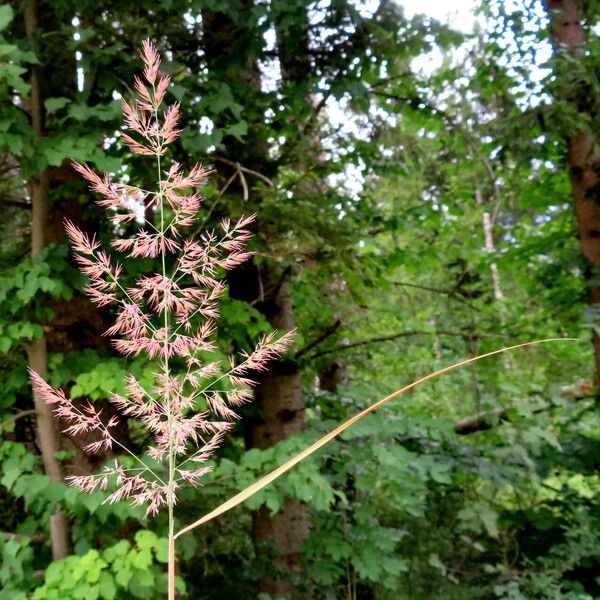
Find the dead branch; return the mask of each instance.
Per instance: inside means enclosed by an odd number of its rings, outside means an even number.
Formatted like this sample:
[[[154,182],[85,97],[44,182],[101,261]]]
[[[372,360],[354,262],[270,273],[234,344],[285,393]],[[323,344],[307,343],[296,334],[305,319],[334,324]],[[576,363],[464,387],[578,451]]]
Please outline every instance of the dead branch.
[[[458,420],[454,424],[454,430],[457,435],[466,435],[480,431],[491,429],[497,421],[503,421],[507,420],[507,412],[513,405],[503,407],[499,407],[486,411],[482,411]]]
[[[236,171],[238,171],[252,175],[260,179],[266,183],[271,187],[275,185],[273,181],[261,173],[249,168],[242,165],[238,162],[232,161],[223,157],[214,157],[214,160],[227,164],[236,168]]]

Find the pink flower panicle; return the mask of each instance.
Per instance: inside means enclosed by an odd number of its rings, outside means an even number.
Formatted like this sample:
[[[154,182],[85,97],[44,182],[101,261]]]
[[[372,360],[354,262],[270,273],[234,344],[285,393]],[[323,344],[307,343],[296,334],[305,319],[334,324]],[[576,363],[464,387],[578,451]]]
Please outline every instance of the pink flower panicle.
[[[126,356],[144,355],[159,362],[152,387],[146,387],[131,374],[127,378],[125,395],[115,394],[109,400],[123,416],[141,421],[152,437],[145,461],[138,457],[139,467],[126,468],[117,461],[98,474],[68,477],[68,482],[87,492],[106,489],[111,479],[116,488],[106,499],[106,503],[129,499],[136,505],[146,505],[147,514],[156,514],[162,505],[176,502],[179,485],[196,484],[211,468],[206,464],[238,417],[235,409],[251,400],[254,382],[248,375],[264,370],[268,362],[282,355],[291,343],[292,331],[278,338],[273,332],[262,337],[253,352],[242,354],[238,363],[232,357],[228,366],[206,359],[206,354],[215,350],[214,336],[219,315],[219,301],[225,290],[224,272],[238,266],[252,255],[243,248],[251,236],[250,228],[255,216],[243,217],[235,222],[228,219],[221,220],[219,231],[204,230],[198,236],[186,235],[184,229],[196,224],[202,202],[197,190],[204,184],[209,173],[202,165],[195,165],[185,174],[175,161],[165,171],[162,166],[156,192],[112,181],[108,174],[100,176],[84,164],[74,163],[74,168],[89,182],[91,190],[101,196],[97,203],[107,209],[113,224],[134,220],[134,205],[142,203],[160,213],[160,226],[148,222],[131,237],[113,240],[110,245],[128,259],[161,257],[162,271],[142,275],[127,289],[121,283],[122,267],[111,259],[94,236],[88,236],[68,220],[65,224],[80,269],[89,279],[85,292],[100,306],[113,304],[116,316],[114,324],[105,333],[118,351]],[[144,41],[141,55],[144,65],[143,78],[135,78],[137,97],[131,102],[123,100],[124,127],[130,132],[121,134],[132,153],[156,157],[159,166],[168,146],[178,137],[179,104],[161,109],[170,81],[168,76],[159,74],[160,58],[152,42]],[[31,370],[32,385],[41,398],[54,406],[54,412],[70,436],[96,431],[98,439],[88,444],[86,450],[94,452],[110,451],[117,442],[110,431],[117,425],[117,418],[102,419],[102,412],[89,402],[75,403],[62,390],[51,386]],[[166,270],[165,264],[173,264],[172,273]]]

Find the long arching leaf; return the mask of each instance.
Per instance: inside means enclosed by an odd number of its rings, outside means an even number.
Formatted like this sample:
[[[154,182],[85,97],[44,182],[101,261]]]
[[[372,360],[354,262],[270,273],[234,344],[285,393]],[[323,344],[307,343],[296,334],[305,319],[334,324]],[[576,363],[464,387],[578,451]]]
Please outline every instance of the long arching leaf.
[[[453,370],[490,356],[510,351],[519,348],[546,343],[561,341],[576,341],[576,338],[553,338],[523,343],[490,352],[464,360],[436,371],[409,384],[378,401],[351,418],[312,444],[285,463],[252,484],[213,510],[196,521],[180,530],[174,537],[175,539],[203,524],[225,513],[244,502],[291,469],[296,465],[332,440],[355,423],[370,413],[409,390],[427,381]]]

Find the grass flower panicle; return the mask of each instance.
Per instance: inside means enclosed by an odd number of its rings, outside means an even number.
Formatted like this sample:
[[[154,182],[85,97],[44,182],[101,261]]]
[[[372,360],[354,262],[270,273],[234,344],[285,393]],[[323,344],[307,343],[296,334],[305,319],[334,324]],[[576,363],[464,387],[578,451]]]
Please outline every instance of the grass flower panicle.
[[[127,499],[146,508],[146,514],[156,514],[162,506],[169,506],[171,536],[173,531],[172,510],[180,484],[196,485],[210,469],[206,464],[238,416],[234,409],[251,400],[253,381],[245,375],[265,370],[267,362],[283,354],[291,341],[291,331],[278,338],[274,333],[263,336],[253,352],[241,354],[239,364],[232,358],[225,368],[218,363],[204,360],[206,353],[216,349],[214,338],[219,311],[219,301],[225,290],[223,273],[238,266],[251,256],[244,248],[254,216],[243,217],[236,222],[223,218],[218,232],[209,229],[190,236],[184,229],[196,225],[202,201],[198,191],[210,173],[201,165],[194,165],[186,174],[176,161],[165,170],[161,159],[178,135],[179,103],[163,109],[163,101],[171,79],[159,73],[160,58],[152,42],[144,41],[141,55],[144,65],[143,78],[135,77],[136,99],[122,102],[125,132],[120,135],[133,154],[155,157],[157,168],[157,191],[148,191],[132,185],[113,182],[108,175],[98,175],[85,164],[74,163],[76,170],[89,182],[91,190],[99,194],[98,204],[108,210],[115,225],[135,220],[134,204],[142,202],[156,211],[158,224],[147,221],[132,238],[113,239],[110,246],[127,260],[143,257],[156,259],[162,265],[159,272],[141,275],[130,288],[122,286],[123,265],[114,262],[98,241],[67,220],[65,227],[80,269],[89,279],[85,292],[99,306],[113,305],[116,315],[114,324],[106,331],[117,351],[127,356],[145,355],[158,362],[152,389],[147,389],[132,375],[128,375],[125,395],[114,394],[110,399],[122,416],[140,420],[153,439],[147,450],[152,466],[122,446],[110,431],[119,423],[117,417],[103,418],[102,411],[90,402],[74,402],[60,389],[53,388],[32,370],[31,381],[42,398],[55,406],[54,413],[69,435],[96,432],[99,438],[85,447],[89,453],[116,449],[129,454],[136,460],[135,468],[126,468],[117,461],[97,474],[68,477],[68,483],[88,492],[107,489],[111,478],[117,487],[104,501],[115,502]],[[211,389],[217,379],[219,390]]]

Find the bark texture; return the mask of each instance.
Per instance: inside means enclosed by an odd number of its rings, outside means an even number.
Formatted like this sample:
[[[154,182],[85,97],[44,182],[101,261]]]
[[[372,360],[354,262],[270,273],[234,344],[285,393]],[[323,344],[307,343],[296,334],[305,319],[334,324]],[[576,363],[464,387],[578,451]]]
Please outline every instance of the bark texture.
[[[54,482],[61,482],[63,478],[61,466],[56,457],[56,452],[60,449],[60,445],[57,428],[50,406],[34,391],[33,393],[39,442],[45,471],[50,480]],[[48,192],[48,170],[46,169],[30,179],[29,187],[32,209],[32,220],[31,247],[33,256],[37,255],[47,244],[46,236],[49,209]],[[35,138],[39,140],[44,134],[44,114],[42,84],[42,73],[39,65],[33,65],[30,80],[31,87],[30,100],[31,121]],[[69,553],[69,528],[65,513],[59,507],[51,519],[50,529],[53,559],[57,560],[66,557]],[[47,349],[46,338],[42,337],[33,341],[27,348],[29,366],[43,376],[47,371]],[[24,7],[24,21],[26,34],[33,46],[39,32],[37,6],[34,0],[29,0]]]
[[[282,360],[273,365],[256,390],[255,401],[259,411],[259,418],[249,421],[246,434],[249,448],[266,449],[302,430],[305,425],[305,406],[300,373],[294,362]],[[289,575],[299,572],[301,567],[301,546],[309,531],[307,507],[294,498],[286,501],[279,512],[272,516],[266,506],[254,512],[252,518],[254,539],[258,549],[269,546],[274,550],[279,568],[283,571],[284,577],[263,577],[260,582],[260,591],[271,594],[287,594],[295,589]],[[264,299],[259,308],[268,319],[272,326],[281,330],[289,330],[294,328],[293,309],[289,291],[289,281],[284,275],[269,297]]]
[[[600,268],[600,149],[593,133],[583,125],[570,133],[567,140],[567,155],[578,235],[582,252],[589,264],[589,273]],[[584,55],[585,41],[585,34],[582,22],[581,3],[576,0],[546,0],[546,7],[551,19],[553,40],[555,53],[567,51],[572,59],[582,59]],[[588,99],[585,94],[585,90],[576,90],[570,89],[567,97],[577,102],[577,107],[580,113],[586,113]],[[594,330],[592,340],[594,350],[596,379],[600,381],[600,336]],[[588,300],[589,304],[600,309],[600,288],[596,285],[589,285]]]
[[[495,253],[495,248],[493,236],[493,228],[492,219],[488,210],[483,210],[482,221],[486,252],[492,257]],[[501,286],[500,274],[496,262],[491,262],[490,267],[492,278],[494,297],[496,301],[502,300],[504,297]],[[477,188],[475,193],[477,204],[483,208],[483,197],[480,190]]]

